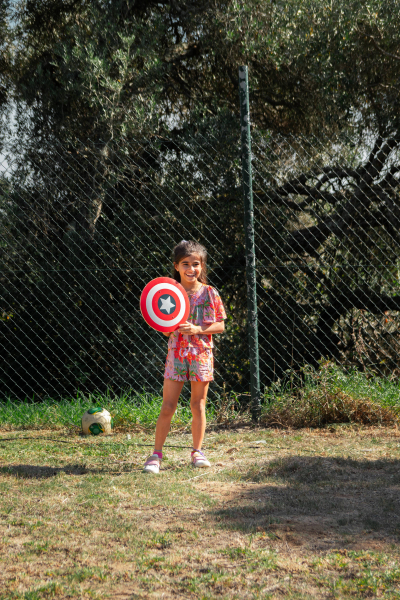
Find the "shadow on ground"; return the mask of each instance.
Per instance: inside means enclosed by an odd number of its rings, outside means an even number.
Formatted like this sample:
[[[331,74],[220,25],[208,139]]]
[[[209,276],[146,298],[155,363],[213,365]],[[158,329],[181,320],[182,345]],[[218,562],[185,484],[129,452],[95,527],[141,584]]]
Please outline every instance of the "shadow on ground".
[[[74,475],[83,475],[92,472],[99,472],[90,470],[80,465],[67,465],[63,467],[42,466],[30,465],[21,465],[16,465],[4,466],[0,468],[0,473],[4,475],[10,475],[22,478],[26,478],[43,479],[53,477],[61,473],[64,473]]]
[[[347,547],[360,548],[398,542],[400,537],[400,461],[391,459],[367,460],[355,460],[348,458],[291,456],[270,462],[258,462],[249,469],[233,476],[237,485],[221,509],[214,511],[213,515],[222,526],[231,529],[250,531],[265,531],[270,538],[283,539],[292,545],[307,544],[320,549]]]

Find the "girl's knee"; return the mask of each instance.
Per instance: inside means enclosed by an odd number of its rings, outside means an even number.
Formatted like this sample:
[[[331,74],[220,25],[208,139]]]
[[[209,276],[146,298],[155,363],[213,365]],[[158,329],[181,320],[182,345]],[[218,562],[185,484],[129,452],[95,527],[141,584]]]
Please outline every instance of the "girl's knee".
[[[160,413],[163,417],[172,417],[175,412],[176,408],[176,404],[171,402],[165,401],[163,401],[163,402]]]
[[[205,399],[198,400],[194,400],[192,399],[190,404],[192,413],[204,413],[205,411],[205,407],[206,403]]]

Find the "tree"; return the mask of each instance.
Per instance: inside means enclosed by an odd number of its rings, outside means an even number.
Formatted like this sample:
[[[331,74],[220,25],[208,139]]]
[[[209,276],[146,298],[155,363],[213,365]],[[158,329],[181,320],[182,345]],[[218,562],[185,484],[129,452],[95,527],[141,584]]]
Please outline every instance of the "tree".
[[[32,121],[43,134],[47,129],[54,135],[77,133],[108,139],[146,125],[154,129],[153,119],[170,116],[194,123],[201,113],[215,116],[221,108],[238,115],[237,69],[239,64],[249,64],[251,75],[252,118],[257,126],[289,133],[331,130],[347,123],[353,115],[362,116],[362,122],[378,124],[383,137],[387,127],[398,127],[399,9],[399,2],[385,3],[380,0],[337,2],[310,0],[297,0],[266,2],[262,0],[235,0],[190,2],[123,1],[30,0],[19,4],[15,34],[21,40],[12,65],[16,99],[30,106]]]
[[[337,323],[361,307],[348,299],[361,298],[360,281],[393,299],[393,288],[376,285],[374,276],[383,282],[385,270],[379,265],[385,250],[396,256],[391,227],[396,228],[397,189],[392,179],[379,190],[398,140],[398,101],[399,13],[380,1],[318,2],[314,0],[197,2],[29,0],[18,3],[9,25],[2,73],[10,80],[11,100],[16,110],[17,133],[4,213],[0,259],[3,275],[2,313],[14,316],[4,322],[1,342],[11,361],[2,383],[20,397],[38,391],[53,395],[71,393],[78,387],[87,390],[138,386],[155,384],[163,356],[150,332],[143,332],[136,317],[139,287],[163,265],[167,266],[169,249],[179,238],[190,236],[207,243],[213,256],[211,276],[226,298],[232,315],[224,349],[219,355],[221,379],[247,390],[244,263],[240,177],[237,74],[239,64],[249,64],[257,164],[256,197],[262,349],[262,367],[265,384],[288,368],[317,360],[325,352],[337,357]],[[286,159],[270,132],[316,134],[329,140],[316,150],[310,137],[302,149],[296,142],[294,156],[303,169],[282,179]],[[359,234],[371,231],[380,248],[373,268],[356,252]],[[355,138],[363,140],[369,131],[378,141],[369,161],[359,153],[343,177]],[[308,158],[336,151],[328,136],[343,135],[339,145],[346,161],[322,161],[318,168]],[[351,326],[341,340],[348,355],[352,341]],[[347,143],[343,141],[350,124],[356,132]],[[21,390],[15,384],[15,372],[26,382]],[[142,348],[141,362],[134,351]]]

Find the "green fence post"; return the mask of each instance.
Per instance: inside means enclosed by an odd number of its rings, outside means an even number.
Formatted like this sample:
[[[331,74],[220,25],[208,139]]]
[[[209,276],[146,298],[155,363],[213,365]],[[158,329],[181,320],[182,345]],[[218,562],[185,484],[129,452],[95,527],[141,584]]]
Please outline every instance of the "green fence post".
[[[239,71],[239,83],[241,130],[242,170],[242,180],[244,204],[244,215],[246,258],[247,298],[247,306],[251,387],[251,408],[253,421],[258,421],[261,413],[261,396],[259,362],[258,321],[257,312],[256,273],[254,230],[254,217],[252,183],[251,150],[250,117],[249,103],[248,70],[247,66],[240,66]]]

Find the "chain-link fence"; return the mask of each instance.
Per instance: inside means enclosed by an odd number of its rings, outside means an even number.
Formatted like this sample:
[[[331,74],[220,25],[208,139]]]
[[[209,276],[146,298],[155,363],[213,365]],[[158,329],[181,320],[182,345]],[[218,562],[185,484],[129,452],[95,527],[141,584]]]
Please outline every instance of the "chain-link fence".
[[[124,140],[44,143],[34,149],[20,141],[3,150],[0,201],[0,376],[2,397],[29,398],[72,396],[77,392],[136,390],[160,391],[167,343],[166,338],[147,327],[139,311],[140,292],[151,278],[171,275],[170,249],[182,239],[196,239],[208,247],[210,283],[220,291],[228,313],[226,333],[216,341],[216,392],[233,391],[246,398],[249,393],[249,350],[246,332],[246,285],[239,126],[221,119],[219,126],[174,130],[167,136]],[[400,212],[398,175],[400,171],[399,139],[383,139],[369,131],[341,134],[334,140],[298,137],[285,138],[252,131],[256,259],[261,389],[284,377],[300,373],[304,364],[317,366],[322,356],[345,365],[392,378],[399,376],[399,278]]]
[[[182,239],[199,239],[209,249],[209,281],[221,291],[229,313],[227,332],[221,339],[216,352],[217,390],[225,384],[239,393],[248,393],[248,353],[242,332],[245,325],[244,307],[246,302],[243,248],[243,213],[240,186],[238,139],[205,135],[199,131],[196,135],[180,134],[168,138],[130,139],[119,144],[87,141],[85,145],[53,143],[34,152],[20,144],[3,159],[0,235],[1,239],[1,370],[2,393],[20,397],[72,395],[77,391],[113,390],[117,393],[125,389],[160,391],[167,339],[144,324],[139,308],[139,296],[145,284],[152,278],[171,274],[171,248]],[[225,149],[232,142],[231,156]]]
[[[399,140],[382,138],[365,129],[337,136],[334,140],[294,137],[287,138],[258,136],[254,143],[253,169],[256,173],[256,214],[258,291],[261,356],[261,367],[266,385],[284,373],[299,374],[305,364],[317,365],[321,357],[336,361],[348,368],[356,368],[378,376],[399,377],[399,324],[400,295],[399,264],[400,224],[399,183],[400,163]]]

